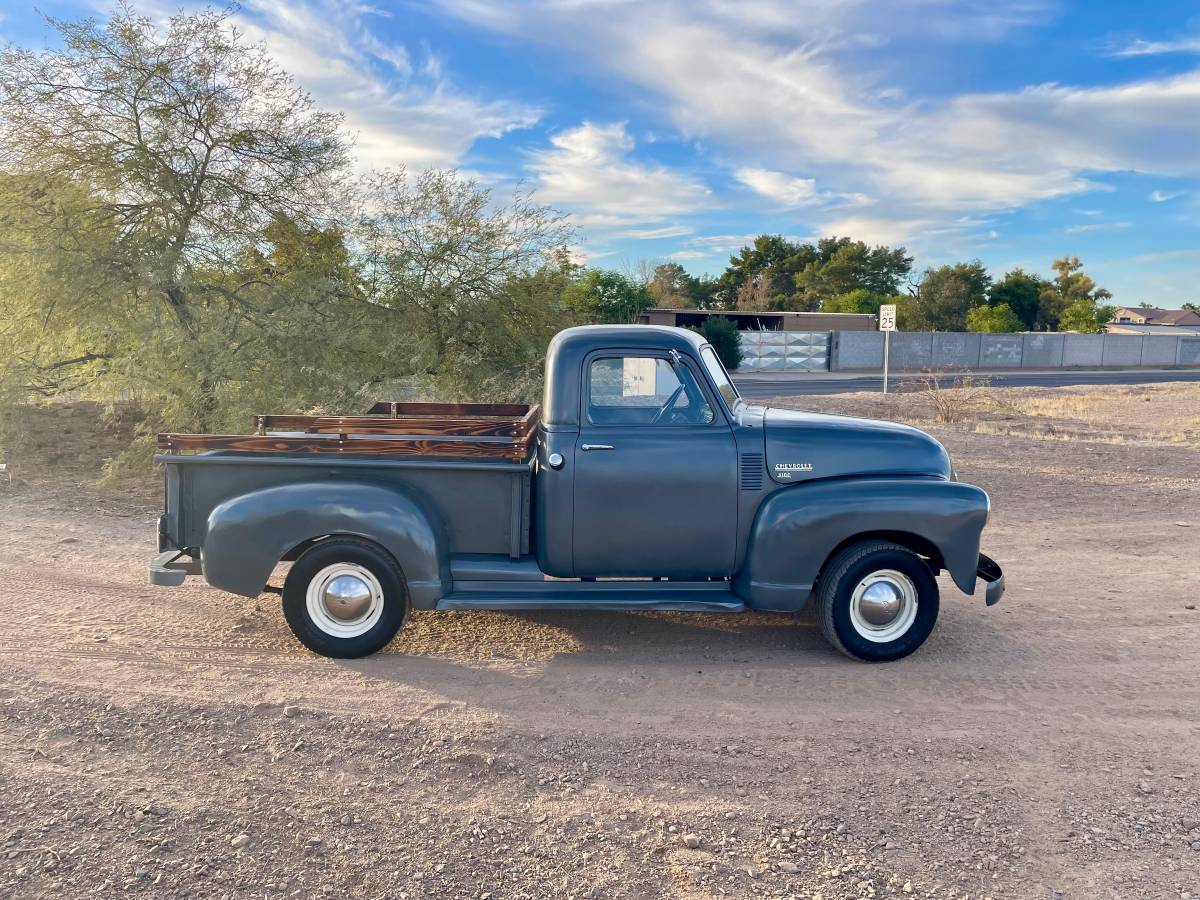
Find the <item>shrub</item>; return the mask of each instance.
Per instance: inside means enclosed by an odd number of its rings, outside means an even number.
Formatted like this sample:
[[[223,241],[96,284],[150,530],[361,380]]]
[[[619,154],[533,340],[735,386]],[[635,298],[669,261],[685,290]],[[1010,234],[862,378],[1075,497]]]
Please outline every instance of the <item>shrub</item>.
[[[717,355],[727,369],[732,371],[740,367],[743,357],[740,345],[739,331],[732,320],[722,316],[709,316],[697,330],[713,347]]]
[[[989,379],[969,372],[957,373],[948,378],[946,372],[929,370],[924,373],[924,384],[918,393],[929,406],[937,422],[947,424],[957,423],[967,418],[988,400]]]
[[[984,305],[971,309],[967,316],[967,326],[969,331],[976,332],[999,333],[1012,333],[1021,331],[1025,325],[1007,303],[1001,303],[996,305]]]

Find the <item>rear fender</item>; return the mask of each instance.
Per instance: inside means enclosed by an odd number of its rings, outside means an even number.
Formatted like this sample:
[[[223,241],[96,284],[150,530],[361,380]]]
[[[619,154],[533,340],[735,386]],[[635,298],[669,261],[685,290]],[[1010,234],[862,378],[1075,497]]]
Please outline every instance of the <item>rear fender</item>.
[[[974,592],[979,556],[980,537],[991,505],[985,492],[978,487],[939,478],[841,479],[801,484],[776,492],[762,504],[750,533],[746,563],[734,580],[734,590],[750,607],[773,610],[796,610],[804,605],[826,560],[841,545],[856,537],[885,532],[915,535],[921,543],[932,545],[957,586],[967,594]]]
[[[438,523],[412,498],[399,491],[368,484],[340,481],[336,482],[302,482],[267,488],[238,496],[217,506],[210,514],[201,551],[203,572],[209,585],[243,596],[257,596],[263,589],[275,566],[297,545],[328,535],[354,536],[374,542],[392,554],[403,571],[414,608],[433,608],[449,583],[448,559]]]

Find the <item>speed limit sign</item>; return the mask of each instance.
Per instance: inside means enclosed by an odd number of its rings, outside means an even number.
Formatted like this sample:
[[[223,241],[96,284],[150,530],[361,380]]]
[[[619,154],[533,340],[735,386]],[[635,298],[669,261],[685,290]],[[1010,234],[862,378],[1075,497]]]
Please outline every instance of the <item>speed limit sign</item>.
[[[879,313],[879,330],[884,331],[896,331],[896,310],[897,308],[895,304],[888,304],[886,305],[881,305]]]
[[[896,330],[896,304],[887,304],[880,307],[879,316],[879,328],[884,334],[883,361],[883,374],[882,385],[884,394],[888,393],[888,361],[890,345],[890,334]]]

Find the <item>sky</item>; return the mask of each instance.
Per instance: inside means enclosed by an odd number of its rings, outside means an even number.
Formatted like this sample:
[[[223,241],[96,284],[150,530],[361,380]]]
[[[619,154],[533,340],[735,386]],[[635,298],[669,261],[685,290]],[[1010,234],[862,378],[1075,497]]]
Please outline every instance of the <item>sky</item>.
[[[590,264],[632,272],[640,261],[677,261],[695,274],[720,273],[737,249],[761,232],[808,240],[833,235],[909,247],[919,268],[978,258],[997,276],[1016,266],[1047,275],[1053,258],[1070,254],[1123,304],[1200,302],[1200,3],[1024,0],[501,0],[243,0],[234,18],[250,39],[260,42],[324,107],[343,112],[361,169],[457,167],[504,196],[519,186],[568,215],[578,230],[576,253]],[[32,47],[54,40],[40,14],[71,18],[105,14],[111,6],[84,2],[0,0],[0,39]],[[136,8],[159,16],[177,7],[154,0]]]

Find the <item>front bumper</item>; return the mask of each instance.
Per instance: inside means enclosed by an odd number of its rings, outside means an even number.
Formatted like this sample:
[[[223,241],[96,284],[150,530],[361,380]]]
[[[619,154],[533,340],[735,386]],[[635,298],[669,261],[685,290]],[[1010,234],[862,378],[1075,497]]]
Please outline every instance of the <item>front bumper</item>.
[[[151,584],[170,587],[181,586],[188,575],[197,575],[202,574],[201,561],[179,550],[168,550],[157,555],[149,565],[149,579]]]
[[[986,585],[985,596],[985,602],[987,606],[992,606],[999,602],[1005,590],[1004,576],[1000,566],[988,556],[980,554],[977,569],[977,576],[985,581]]]

